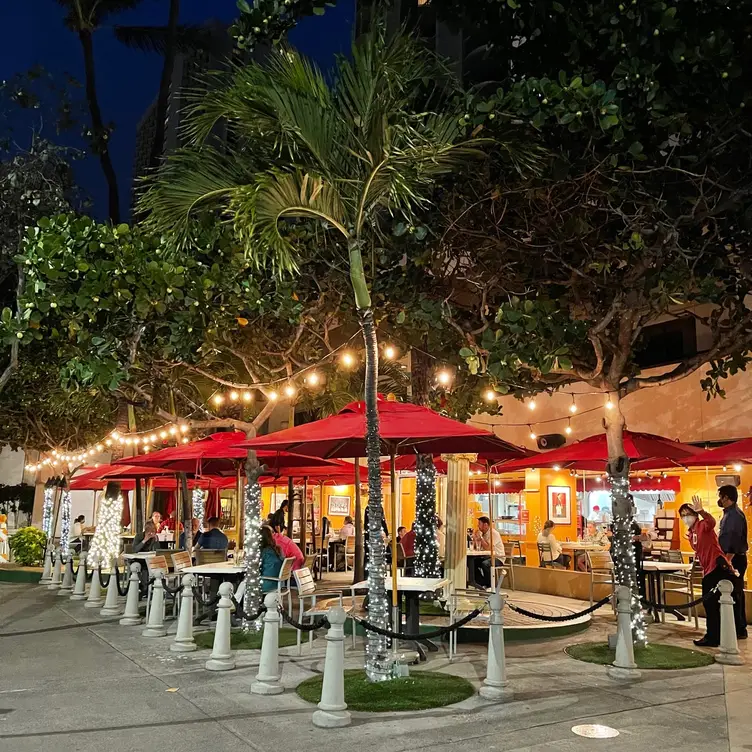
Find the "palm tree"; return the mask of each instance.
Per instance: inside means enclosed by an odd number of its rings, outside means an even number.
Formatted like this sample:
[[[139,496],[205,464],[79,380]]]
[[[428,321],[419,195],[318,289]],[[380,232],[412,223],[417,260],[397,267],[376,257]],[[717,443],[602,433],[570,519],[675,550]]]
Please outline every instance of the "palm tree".
[[[417,211],[429,205],[434,182],[470,157],[482,156],[479,142],[464,139],[465,126],[448,97],[452,88],[445,69],[413,40],[401,34],[388,39],[380,29],[356,41],[350,59],[338,59],[334,84],[293,50],[275,51],[265,65],[255,64],[235,68],[202,94],[189,111],[188,132],[195,145],[171,156],[142,198],[141,208],[150,214],[149,221],[158,232],[177,232],[184,241],[190,241],[192,228],[204,213],[214,210],[233,225],[251,260],[277,274],[295,273],[313,251],[297,243],[292,233],[307,222],[315,233],[329,232],[339,239],[340,261],[347,270],[365,343],[365,396],[370,528],[369,621],[382,627],[387,624],[388,602],[385,593],[384,547],[381,536],[382,498],[380,463],[381,450],[377,406],[378,354],[374,314],[363,255],[395,216],[412,222]],[[372,680],[385,678],[388,642],[369,631],[366,669]],[[224,154],[207,141],[219,120],[227,123],[231,148]]]

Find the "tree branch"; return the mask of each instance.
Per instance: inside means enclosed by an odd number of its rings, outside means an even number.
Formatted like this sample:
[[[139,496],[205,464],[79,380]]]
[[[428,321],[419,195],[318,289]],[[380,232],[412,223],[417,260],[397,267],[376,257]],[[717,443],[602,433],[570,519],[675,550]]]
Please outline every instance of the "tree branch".
[[[20,342],[17,337],[11,344],[10,349],[10,360],[0,377],[0,393],[2,391],[18,368]],[[18,278],[16,290],[16,320],[20,323],[20,299],[23,293],[25,281],[25,276],[23,268],[19,264],[18,269]]]

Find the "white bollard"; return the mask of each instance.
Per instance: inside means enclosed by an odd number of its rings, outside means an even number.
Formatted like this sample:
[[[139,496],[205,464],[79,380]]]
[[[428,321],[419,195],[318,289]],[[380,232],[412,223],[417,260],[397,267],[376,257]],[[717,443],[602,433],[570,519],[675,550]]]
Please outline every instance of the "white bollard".
[[[269,695],[282,693],[284,689],[280,682],[281,675],[279,665],[279,631],[281,619],[279,612],[279,601],[277,592],[266,593],[264,604],[267,609],[263,619],[264,625],[262,639],[261,653],[258,671],[255,682],[251,685],[251,692],[256,694]]]
[[[182,594],[180,604],[176,636],[174,641],[170,646],[171,652],[191,652],[197,649],[193,636],[193,593],[192,589],[195,577],[191,574],[185,574],[182,579]]]
[[[623,585],[616,588],[617,600],[617,639],[615,659],[613,665],[607,668],[607,674],[610,678],[621,681],[631,681],[640,678],[640,673],[634,660],[634,653],[631,623],[631,592],[628,587]]]
[[[206,661],[205,668],[211,671],[224,671],[234,669],[236,665],[231,648],[231,616],[233,585],[228,582],[223,582],[219,587],[219,593],[220,599],[217,606],[217,611],[215,632],[212,652],[210,658]]]
[[[139,600],[140,576],[141,566],[139,562],[133,562],[130,567],[130,575],[125,607],[123,618],[120,619],[119,624],[126,626],[133,626],[140,625],[142,621],[139,611]]]
[[[92,570],[91,583],[88,596],[84,606],[87,608],[101,608],[103,601],[101,594],[101,586],[99,576],[100,563],[96,559],[92,566]]]
[[[76,575],[75,584],[71,595],[70,596],[70,600],[86,600],[86,573],[87,569],[86,565],[87,555],[84,551],[79,555],[79,567]]]
[[[63,571],[62,580],[58,594],[61,595],[69,596],[73,589],[74,572],[73,571],[73,563],[74,551],[70,548],[62,563]]]
[[[503,624],[503,610],[507,596],[505,593],[493,593],[488,597],[490,610],[487,667],[486,676],[479,691],[480,696],[485,699],[498,701],[511,699],[512,691],[506,676],[505,654]]]
[[[39,582],[42,584],[48,584],[52,578],[53,555],[52,546],[47,546],[45,553],[44,560],[43,572]]]
[[[105,601],[104,605],[100,611],[100,615],[105,616],[116,616],[121,614],[120,604],[117,583],[116,567],[117,559],[113,557],[110,567],[110,574],[107,588]]]
[[[718,663],[728,665],[744,665],[738,647],[734,613],[733,584],[728,580],[721,580],[718,586],[720,593],[720,639],[719,652],[714,659]]]
[[[50,590],[55,590],[59,589],[62,581],[62,556],[60,550],[54,553],[54,562],[51,579],[47,587]]]
[[[326,649],[321,700],[313,714],[312,719],[314,725],[323,728],[336,728],[350,725],[351,719],[344,696],[344,624],[348,615],[340,605],[330,609],[327,616],[330,626],[326,636]]]
[[[167,631],[164,625],[164,597],[163,574],[161,569],[155,570],[154,579],[151,590],[151,601],[149,605],[147,624],[146,628],[142,632],[142,636],[147,637],[161,637],[166,636]]]

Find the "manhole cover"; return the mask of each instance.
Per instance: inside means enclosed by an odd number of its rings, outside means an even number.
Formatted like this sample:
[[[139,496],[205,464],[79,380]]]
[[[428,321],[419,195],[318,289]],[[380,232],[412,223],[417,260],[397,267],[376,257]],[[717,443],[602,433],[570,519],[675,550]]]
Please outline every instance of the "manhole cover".
[[[604,725],[594,724],[586,724],[572,727],[572,732],[577,735],[582,737],[599,739],[613,738],[619,736],[619,731],[613,728]]]

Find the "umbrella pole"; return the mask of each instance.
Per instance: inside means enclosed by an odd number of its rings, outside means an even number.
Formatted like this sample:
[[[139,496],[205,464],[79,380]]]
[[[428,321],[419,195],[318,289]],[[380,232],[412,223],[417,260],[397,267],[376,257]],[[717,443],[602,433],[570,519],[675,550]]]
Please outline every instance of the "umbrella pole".
[[[238,538],[237,553],[244,550],[244,532],[245,528],[244,513],[244,505],[242,504],[243,492],[243,486],[241,470],[241,464],[238,463],[236,474],[236,488],[235,511],[234,515]],[[221,514],[221,501],[220,503],[220,516]]]
[[[490,535],[490,557],[491,561],[490,578],[492,591],[496,592],[496,567],[495,562],[494,539],[493,533],[495,529],[495,522],[494,507],[492,493],[492,481],[491,464],[487,460],[487,477],[489,505]]]
[[[300,546],[305,557],[307,553],[306,547],[307,543],[307,513],[307,499],[308,477],[303,477],[303,491],[301,500],[300,517]]]
[[[391,563],[392,585],[393,630],[398,631],[401,626],[399,616],[399,595],[397,587],[398,578],[397,535],[397,530],[399,526],[396,518],[397,508],[397,487],[396,464],[395,453],[390,454],[390,501],[392,524],[392,554]],[[396,653],[397,647],[397,641],[393,640],[393,647]]]

